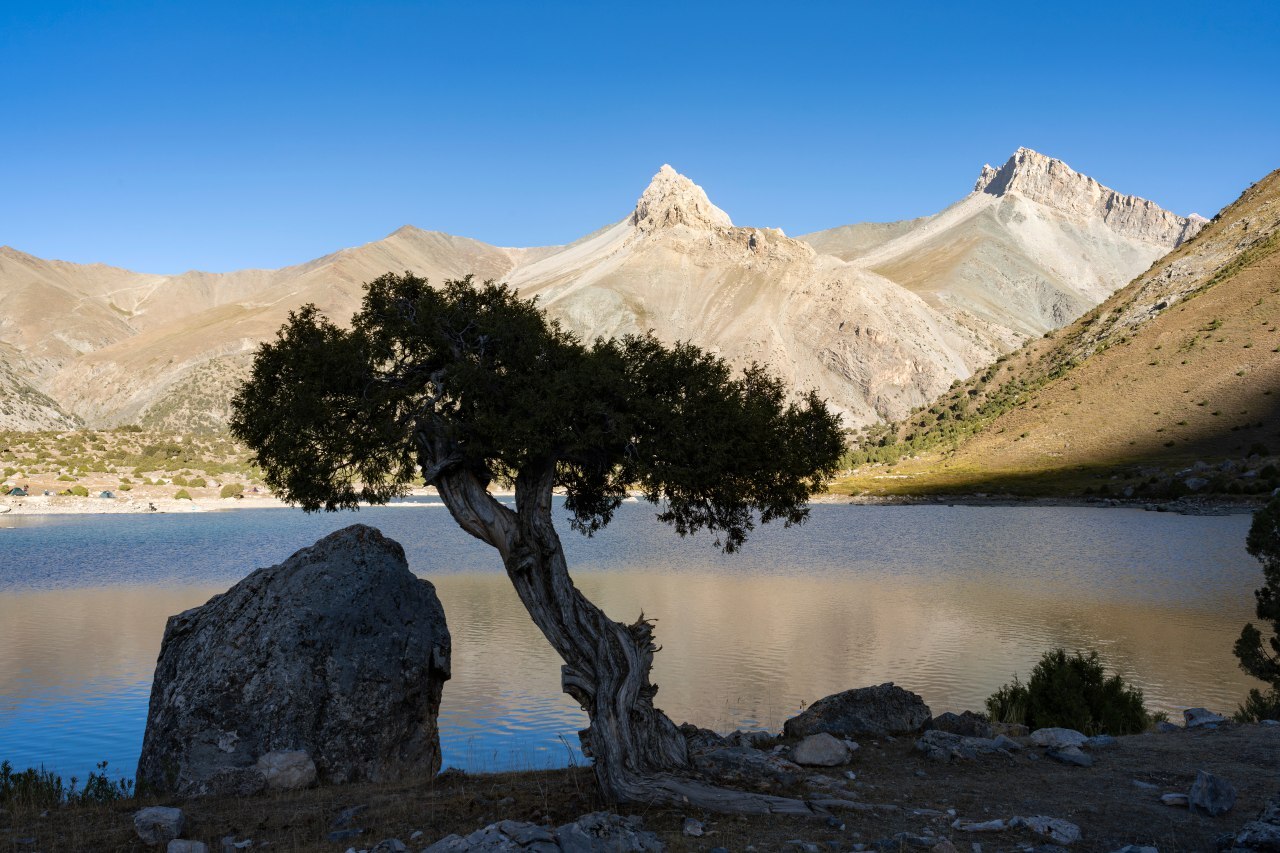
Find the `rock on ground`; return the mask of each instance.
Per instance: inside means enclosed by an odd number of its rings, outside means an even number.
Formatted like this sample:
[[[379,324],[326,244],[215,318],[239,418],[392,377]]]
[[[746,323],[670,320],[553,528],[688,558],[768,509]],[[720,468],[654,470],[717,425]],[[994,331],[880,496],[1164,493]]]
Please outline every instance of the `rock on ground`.
[[[136,833],[145,844],[152,845],[166,844],[181,835],[185,825],[185,815],[181,809],[172,807],[154,806],[141,809],[132,816]]]
[[[1183,711],[1185,725],[1187,729],[1209,726],[1215,726],[1228,721],[1226,717],[1203,708],[1190,708]]]
[[[432,585],[410,573],[402,547],[370,526],[354,525],[329,535],[278,565],[257,570],[223,594],[168,620],[158,661],[137,778],[143,788],[186,796],[209,794],[252,794],[268,781],[257,762],[269,753],[305,751],[322,783],[434,775],[440,763],[437,715],[443,684],[450,674],[450,640],[443,611]],[[278,777],[291,784],[307,777],[305,762]]]
[[[1070,747],[1083,747],[1088,741],[1088,737],[1082,733],[1072,729],[1053,727],[1036,729],[1030,735],[1032,742],[1038,746],[1047,747],[1054,749],[1064,749]]]
[[[1212,817],[1218,817],[1228,812],[1235,804],[1238,795],[1233,785],[1226,780],[1200,769],[1188,794],[1188,804],[1191,809]]]
[[[268,753],[258,758],[255,768],[263,777],[266,787],[273,790],[288,790],[305,788],[315,783],[317,776],[316,765],[305,750],[296,751],[277,751]]]
[[[931,760],[945,762],[955,759],[973,760],[982,755],[998,753],[1006,749],[994,740],[974,737],[965,737],[940,730],[932,729],[926,732],[915,744],[915,748]]]
[[[965,711],[960,715],[948,711],[933,718],[932,727],[939,730],[962,736],[989,739],[993,738],[995,733],[990,722],[985,716],[969,711]]]
[[[166,853],[209,853],[209,848],[205,843],[195,840],[179,839],[175,839],[168,842],[166,849]]]
[[[1247,823],[1232,837],[1229,845],[1230,849],[1244,853],[1277,853],[1280,849],[1280,795],[1270,798],[1256,820]]]
[[[920,696],[897,686],[891,682],[872,687],[857,688],[828,696],[815,702],[800,714],[786,721],[783,732],[787,737],[798,738],[824,732],[840,737],[907,735],[919,732],[931,720],[931,712]]]
[[[1013,817],[1009,823],[1010,827],[1025,827],[1038,834],[1048,837],[1057,844],[1066,845],[1073,844],[1081,839],[1081,831],[1078,826],[1066,820],[1044,816],[1033,816],[1031,817]]]
[[[666,849],[656,835],[644,829],[640,817],[624,817],[604,812],[595,812],[553,830],[536,824],[506,820],[489,825],[467,836],[451,835],[425,848],[421,853],[507,853],[511,851],[536,851],[540,853],[615,853],[620,850],[635,853],[660,853]]]
[[[805,766],[838,766],[848,763],[850,756],[850,749],[844,742],[825,732],[804,737],[792,750],[789,757],[794,763]]]

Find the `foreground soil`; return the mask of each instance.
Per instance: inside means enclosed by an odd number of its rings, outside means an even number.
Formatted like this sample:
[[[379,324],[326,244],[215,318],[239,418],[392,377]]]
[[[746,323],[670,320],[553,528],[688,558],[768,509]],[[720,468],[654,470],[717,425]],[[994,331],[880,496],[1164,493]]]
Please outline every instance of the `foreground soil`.
[[[904,832],[917,837],[950,838],[956,849],[969,852],[976,841],[984,852],[1025,850],[1046,841],[1025,829],[970,834],[951,828],[952,821],[1046,815],[1077,823],[1084,835],[1072,851],[1113,851],[1131,843],[1153,845],[1162,852],[1215,850],[1215,840],[1255,817],[1267,798],[1280,791],[1280,728],[1245,724],[1214,731],[1185,731],[1120,738],[1117,747],[1096,753],[1091,768],[1065,766],[1044,758],[1037,749],[965,763],[938,764],[915,752],[913,739],[864,741],[851,766],[823,771],[853,792],[860,807],[813,818],[726,816],[685,809],[621,807],[619,813],[642,815],[646,828],[657,833],[672,851],[800,850],[792,840],[806,841],[830,850],[852,851],[858,843],[884,850],[913,849],[901,840],[891,845],[875,843]],[[471,776],[452,772],[419,784],[341,786],[245,799],[213,799],[174,803],[152,801],[58,809],[46,815],[20,809],[0,814],[0,851],[145,851],[133,831],[131,814],[143,804],[180,805],[187,813],[186,837],[203,840],[217,853],[225,836],[254,841],[251,849],[331,852],[369,848],[384,838],[400,838],[415,851],[450,833],[466,834],[502,818],[560,825],[589,812],[612,808],[600,799],[589,767],[560,770]],[[1160,804],[1161,792],[1186,792],[1200,768],[1230,781],[1239,793],[1236,807],[1224,817],[1210,818]],[[363,831],[355,839],[327,840],[336,816],[352,806],[367,806],[353,821]],[[687,816],[704,821],[707,833],[698,839],[681,834]]]

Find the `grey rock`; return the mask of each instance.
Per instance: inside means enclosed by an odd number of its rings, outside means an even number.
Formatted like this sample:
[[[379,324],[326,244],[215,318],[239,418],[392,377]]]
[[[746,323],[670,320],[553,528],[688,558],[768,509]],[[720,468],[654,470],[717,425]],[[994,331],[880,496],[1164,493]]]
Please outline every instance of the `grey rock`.
[[[1133,844],[1129,844],[1112,852],[1115,853],[1159,853],[1158,848],[1151,846],[1141,846]]]
[[[1185,486],[1191,491],[1195,492],[1199,491],[1209,485],[1209,480],[1201,477],[1188,477],[1183,481]]]
[[[1227,781],[1203,770],[1199,770],[1188,794],[1188,805],[1193,810],[1214,817],[1222,816],[1234,807],[1237,798],[1236,789]]]
[[[1154,791],[1159,790],[1159,786],[1151,783],[1135,779],[1131,782],[1137,788],[1148,791]]]
[[[771,786],[792,786],[806,775],[800,766],[777,754],[763,752],[747,747],[726,747],[695,754],[691,758],[696,769],[730,786],[743,785],[750,787]]]
[[[364,830],[360,828],[352,828],[342,829],[331,831],[326,835],[327,841],[345,841],[353,839],[363,834]]]
[[[1015,817],[1010,820],[1010,827],[1025,827],[1038,834],[1046,837],[1057,844],[1066,845],[1074,844],[1082,838],[1081,831],[1077,825],[1063,819],[1044,816],[1033,816],[1031,817]]]
[[[818,844],[798,839],[787,840],[786,845],[797,848],[804,853],[821,853],[821,849]]]
[[[401,547],[370,526],[354,525],[332,534],[275,566],[257,570],[223,594],[168,620],[158,662],[137,778],[151,790],[194,796],[267,784],[256,762],[269,752],[306,750],[321,782],[382,781],[436,773],[440,762],[436,719],[443,683],[450,673],[450,640],[441,606],[430,583],[410,573]]]
[[[806,736],[793,748],[789,757],[794,763],[804,766],[838,766],[848,763],[851,751],[843,741],[826,732]]]
[[[704,833],[704,827],[701,822],[693,818],[687,818],[683,820],[682,833],[687,836],[696,837],[701,837]]]
[[[1280,720],[1270,719],[1264,719],[1259,721],[1259,725],[1264,726],[1271,727],[1280,726]]]
[[[368,804],[360,804],[355,806],[347,807],[340,811],[330,825],[330,829],[339,829],[349,827],[353,825],[357,817],[368,809]]]
[[[1169,792],[1161,795],[1161,802],[1165,805],[1175,807],[1187,807],[1189,803],[1189,798],[1187,794],[1181,793]]]
[[[208,846],[203,842],[197,840],[179,839],[174,839],[169,841],[166,847],[166,853],[208,853]]]
[[[1087,740],[1085,746],[1092,750],[1097,750],[1110,749],[1116,747],[1119,743],[1116,737],[1104,734],[1090,737]]]
[[[1254,853],[1280,853],[1280,796],[1270,798],[1255,820],[1245,824],[1234,836],[1229,836],[1230,841],[1229,845],[1233,850],[1246,851],[1254,851]]]
[[[133,820],[135,830],[139,838],[146,844],[156,846],[167,843],[179,837],[185,826],[185,815],[181,809],[172,807],[152,806],[140,810],[134,813]]]
[[[774,739],[775,735],[769,732],[757,730],[737,730],[725,737],[725,743],[731,746],[748,747],[759,749]]]
[[[1030,735],[1032,742],[1038,746],[1060,749],[1068,747],[1082,747],[1089,739],[1082,733],[1071,729],[1054,727],[1036,729]]]
[[[396,838],[389,838],[379,842],[370,849],[370,853],[407,853],[407,844]]]
[[[951,823],[953,829],[965,832],[976,832],[980,833],[991,832],[1002,832],[1009,828],[1008,822],[1002,819],[994,819],[983,821],[962,820],[958,819]]]
[[[1156,726],[1156,731],[1160,733],[1171,733],[1184,731],[1181,727],[1167,721],[1160,721]]]
[[[291,790],[305,788],[315,784],[317,777],[317,769],[309,754],[304,750],[290,751],[280,750],[267,753],[258,758],[255,768],[263,777],[266,787],[273,790]]]
[[[533,824],[506,820],[489,825],[466,836],[451,835],[425,848],[422,853],[544,853],[615,853],[619,851],[633,851],[637,853],[660,853],[666,849],[656,835],[643,829],[643,823],[640,817],[623,817],[603,811],[589,814],[553,830]]]
[[[935,729],[925,732],[915,744],[915,748],[931,760],[945,762],[954,759],[973,760],[982,755],[999,753],[1003,750],[994,740],[972,737],[966,737]]]
[[[906,735],[920,732],[931,719],[931,712],[919,696],[890,682],[872,687],[859,688],[828,696],[815,702],[800,714],[786,721],[783,732],[787,737],[798,738],[824,732],[840,737]]]
[[[1188,729],[1210,726],[1215,726],[1228,721],[1226,717],[1203,708],[1190,708],[1183,711],[1185,726]]]
[[[1093,758],[1074,745],[1060,749],[1050,749],[1045,753],[1048,757],[1061,763],[1081,767],[1091,767],[1093,763]]]
[[[689,723],[684,723],[677,728],[685,738],[689,751],[693,753],[722,748],[729,745],[728,740],[715,732]]]
[[[1023,747],[1019,742],[1003,734],[997,734],[993,740],[993,742],[997,748],[1013,751],[1020,751]]]
[[[963,736],[976,737],[990,739],[994,737],[995,733],[990,721],[984,716],[970,711],[965,711],[958,715],[951,712],[944,713],[933,718],[932,727],[944,731]]]

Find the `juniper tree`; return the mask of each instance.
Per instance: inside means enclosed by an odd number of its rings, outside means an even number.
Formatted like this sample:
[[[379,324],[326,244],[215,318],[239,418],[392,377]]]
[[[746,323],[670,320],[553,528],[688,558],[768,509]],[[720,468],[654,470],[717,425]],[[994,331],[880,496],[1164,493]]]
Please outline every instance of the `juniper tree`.
[[[657,506],[657,517],[683,535],[708,530],[723,551],[737,551],[757,523],[799,524],[807,518],[807,500],[834,471],[843,446],[838,418],[812,392],[790,402],[785,387],[757,364],[735,373],[724,361],[686,342],[668,346],[648,334],[584,343],[504,285],[453,279],[436,288],[410,273],[373,280],[349,328],[339,328],[310,305],[292,313],[275,340],[259,347],[249,379],[234,398],[233,433],[252,449],[269,485],[282,497],[310,511],[355,507],[360,502],[382,503],[409,490],[418,475],[434,487],[462,529],[496,549],[525,609],[563,660],[562,686],[590,716],[582,741],[605,795],[619,801],[689,802],[711,808],[762,811],[804,809],[797,801],[724,791],[690,781],[687,745],[675,726],[653,703],[658,687],[649,680],[655,647],[653,622],[642,617],[629,625],[612,620],[574,586],[553,519],[553,490],[562,489],[570,528],[588,536],[607,525],[630,489]],[[514,509],[499,502],[488,491],[494,481],[514,485]]]
[[[1261,562],[1265,584],[1255,591],[1256,615],[1265,628],[1270,623],[1271,635],[1264,640],[1263,631],[1249,622],[1234,645],[1234,652],[1246,673],[1269,684],[1271,688],[1267,695],[1254,688],[1240,711],[1242,715],[1252,718],[1280,718],[1280,498],[1273,498],[1267,505],[1255,513],[1246,541],[1247,551]]]

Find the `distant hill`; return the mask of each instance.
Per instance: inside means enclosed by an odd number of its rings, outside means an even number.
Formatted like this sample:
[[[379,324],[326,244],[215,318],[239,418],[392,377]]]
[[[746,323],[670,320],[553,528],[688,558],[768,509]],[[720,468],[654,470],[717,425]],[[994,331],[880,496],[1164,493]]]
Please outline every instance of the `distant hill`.
[[[290,311],[310,301],[338,322],[345,322],[359,305],[364,283],[386,272],[412,271],[435,281],[467,275],[508,281],[586,338],[652,330],[665,341],[691,340],[741,365],[760,360],[796,390],[817,389],[853,427],[904,416],[1022,341],[1073,319],[1196,230],[1200,221],[1176,216],[1147,201],[1113,192],[1048,157],[1021,148],[1002,169],[984,168],[975,191],[940,214],[904,223],[850,226],[797,241],[772,228],[737,227],[692,181],[664,165],[626,217],[564,247],[508,248],[406,226],[386,238],[285,269],[163,275],[47,260],[0,247],[0,428],[137,425],[189,431],[217,429],[226,423],[230,395],[244,377],[256,345],[272,337]]]
[[[856,461],[898,462],[890,472],[882,465],[865,465],[844,488],[889,493],[1010,489],[1027,492],[1085,491],[1161,498],[1195,492],[1263,493],[1280,484],[1280,223],[1280,169],[1249,188],[1194,237],[1072,325],[1026,345],[900,422],[864,431]]]

